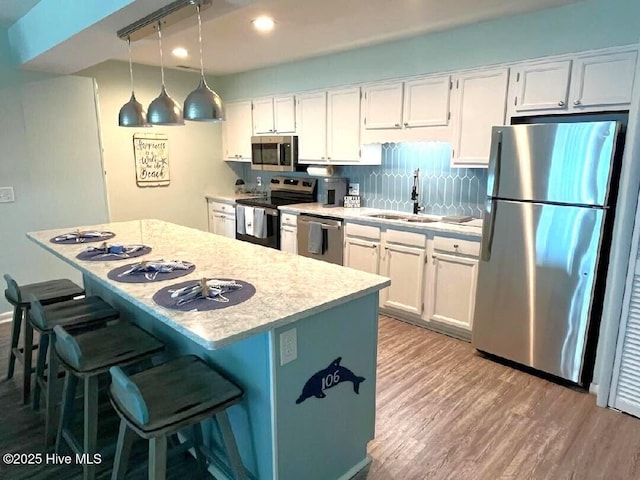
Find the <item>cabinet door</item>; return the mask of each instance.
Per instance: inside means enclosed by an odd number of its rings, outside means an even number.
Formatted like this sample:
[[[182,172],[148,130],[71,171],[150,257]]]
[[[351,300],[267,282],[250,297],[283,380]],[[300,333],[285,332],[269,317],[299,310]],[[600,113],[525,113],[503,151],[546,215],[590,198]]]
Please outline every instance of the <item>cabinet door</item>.
[[[281,227],[281,251],[297,254],[297,228],[295,227],[285,225]]]
[[[234,239],[236,232],[236,228],[235,215],[222,214],[223,231],[222,235],[226,236],[226,237]]]
[[[225,222],[224,215],[218,212],[213,212],[210,217],[211,221],[210,225],[210,229],[211,233],[215,233],[216,234],[225,236],[226,232]]]
[[[378,274],[379,264],[379,243],[350,237],[346,237],[345,242],[345,253],[344,251],[345,266],[369,273]]]
[[[251,138],[253,129],[252,122],[252,105],[250,101],[244,101],[242,102],[235,102],[226,104],[225,108],[226,112],[226,120],[223,124],[224,158],[235,160],[241,160],[250,161],[251,157]]]
[[[396,128],[402,128],[403,86],[402,82],[368,86],[363,89],[364,100],[363,104],[364,126],[366,130]]]
[[[344,163],[358,162],[360,158],[360,87],[328,91],[327,96],[327,159],[333,163]]]
[[[382,307],[395,309],[421,316],[423,309],[423,277],[425,258],[425,249],[390,244],[386,244],[383,249],[381,264],[381,275],[389,277],[392,284],[381,292]]]
[[[444,126],[448,125],[450,103],[451,81],[450,76],[429,77],[405,82],[404,91],[404,113],[403,126],[406,128],[414,127],[437,126]]]
[[[507,88],[509,70],[505,68],[496,69],[473,72],[460,75],[456,81],[456,103],[454,125],[454,138],[452,167],[487,167],[489,159],[491,136],[491,127],[498,125],[503,125],[505,120]]]
[[[430,293],[429,310],[428,314],[429,320],[446,324],[471,331],[475,298],[478,260],[470,258],[440,253],[434,253],[432,257],[432,265],[429,285]]]
[[[568,102],[569,82],[571,70],[571,60],[528,65],[523,66],[516,73],[517,95],[515,99],[515,110],[519,112],[537,110],[566,110]]]
[[[575,61],[574,74],[574,80],[571,99],[572,107],[579,109],[593,107],[601,107],[623,105],[628,105],[631,101],[634,80],[637,52],[628,52],[611,55],[601,55],[582,58]]]
[[[269,134],[274,133],[274,118],[273,97],[265,98],[253,100],[253,131],[255,135],[264,134]]]
[[[299,163],[326,163],[326,139],[327,129],[326,92],[319,92],[297,96],[297,104]]]
[[[276,97],[273,100],[273,105],[275,128],[276,133],[281,134],[292,134],[296,132],[295,109],[295,97],[292,95]]]

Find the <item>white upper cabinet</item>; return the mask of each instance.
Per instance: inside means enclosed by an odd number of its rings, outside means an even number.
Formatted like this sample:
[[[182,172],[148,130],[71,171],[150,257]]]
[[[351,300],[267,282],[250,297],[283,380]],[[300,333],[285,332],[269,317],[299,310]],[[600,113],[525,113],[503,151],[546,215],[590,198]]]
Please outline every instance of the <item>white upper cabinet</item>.
[[[456,168],[465,167],[486,168],[489,160],[491,137],[491,128],[496,125],[504,125],[505,119],[509,68],[497,68],[460,74],[455,81],[455,105],[452,116],[454,125],[452,167]]]
[[[363,103],[364,127],[369,130],[376,129],[401,128],[403,121],[403,82],[387,83],[374,85],[363,88],[364,99]]]
[[[360,158],[360,87],[341,89],[327,91],[327,158],[332,163],[344,163],[359,162]]]
[[[581,57],[575,60],[573,75],[573,81],[571,91],[571,106],[577,110],[606,107],[627,106],[631,101],[636,65],[637,51],[623,53]]]
[[[444,76],[435,76],[418,79],[405,82],[404,91],[403,125],[405,128],[439,126],[446,126],[449,120],[450,108],[451,77],[448,75]]]
[[[225,107],[226,113],[226,121],[222,124],[223,133],[224,159],[249,162],[251,158],[252,114],[252,105],[250,101],[243,101],[241,102],[233,102],[227,103]]]
[[[363,104],[364,126],[365,130],[410,128],[436,126],[447,126],[449,117],[449,106],[451,86],[451,79],[449,75],[439,76],[429,76],[401,82],[379,84],[368,86],[363,89],[364,99]]]
[[[295,99],[293,95],[268,97],[253,100],[253,132],[256,135],[271,134],[284,134],[295,133],[296,129],[295,116]]]
[[[512,72],[516,86],[516,95],[513,101],[515,112],[525,112],[539,110],[567,110],[572,60],[564,61],[540,63],[523,65]]]
[[[327,95],[325,91],[319,92],[297,95],[298,140],[299,163],[304,164],[323,163],[327,162],[326,146],[327,124]]]

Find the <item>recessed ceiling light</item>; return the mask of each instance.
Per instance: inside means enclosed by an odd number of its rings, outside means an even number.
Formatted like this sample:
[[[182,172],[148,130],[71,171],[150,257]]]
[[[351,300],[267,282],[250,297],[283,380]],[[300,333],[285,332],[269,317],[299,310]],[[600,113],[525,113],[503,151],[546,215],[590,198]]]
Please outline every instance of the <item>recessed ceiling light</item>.
[[[274,20],[270,17],[265,16],[261,16],[253,20],[252,23],[255,29],[260,32],[268,32],[274,29]]]
[[[181,47],[177,47],[172,50],[172,54],[177,57],[182,58],[188,57],[188,52],[185,48]]]

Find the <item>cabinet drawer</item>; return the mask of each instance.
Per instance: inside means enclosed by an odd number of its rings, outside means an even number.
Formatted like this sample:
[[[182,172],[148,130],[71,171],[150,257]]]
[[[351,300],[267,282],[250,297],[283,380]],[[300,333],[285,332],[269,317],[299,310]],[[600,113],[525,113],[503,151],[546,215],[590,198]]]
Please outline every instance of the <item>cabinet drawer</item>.
[[[466,240],[461,240],[447,237],[435,236],[434,239],[434,249],[436,250],[478,257],[480,252],[480,243]]]
[[[346,223],[345,230],[347,236],[352,236],[365,238],[375,240],[380,240],[380,228],[373,226],[362,225],[350,223]]]
[[[426,244],[426,237],[424,234],[388,229],[385,233],[385,239],[386,243],[393,243],[425,248]]]
[[[281,216],[281,225],[288,225],[296,227],[297,225],[297,215],[293,214],[286,213],[282,213]]]
[[[231,214],[231,213],[235,214],[235,206],[233,205],[228,204],[220,202],[212,201],[210,199],[209,204],[209,209],[213,211]]]

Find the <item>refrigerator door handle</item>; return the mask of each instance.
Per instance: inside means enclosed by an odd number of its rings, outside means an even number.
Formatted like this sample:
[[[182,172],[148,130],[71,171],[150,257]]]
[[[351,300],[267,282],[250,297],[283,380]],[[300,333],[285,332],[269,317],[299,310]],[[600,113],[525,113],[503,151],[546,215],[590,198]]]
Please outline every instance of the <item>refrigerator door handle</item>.
[[[502,150],[502,143],[503,131],[497,128],[494,128],[492,138],[487,187],[487,195],[490,197],[496,197],[498,193],[501,162]]]
[[[489,261],[491,256],[491,249],[493,241],[494,228],[495,224],[495,211],[497,204],[496,200],[492,198],[488,198],[485,207],[482,235],[481,250],[481,261]]]

